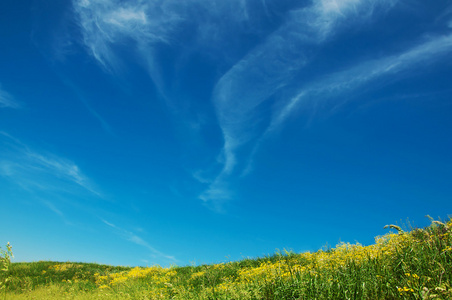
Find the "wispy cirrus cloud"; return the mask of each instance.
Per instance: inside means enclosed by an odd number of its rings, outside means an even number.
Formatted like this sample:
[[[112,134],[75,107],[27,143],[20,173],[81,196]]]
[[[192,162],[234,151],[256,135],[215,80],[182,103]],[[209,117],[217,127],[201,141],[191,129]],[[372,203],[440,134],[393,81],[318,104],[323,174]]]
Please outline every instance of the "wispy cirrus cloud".
[[[452,35],[448,35],[424,38],[412,47],[400,53],[373,60],[361,62],[343,71],[325,75],[324,78],[308,84],[300,90],[298,90],[294,96],[287,99],[281,99],[285,104],[274,110],[270,121],[265,130],[254,145],[248,160],[244,173],[248,173],[252,169],[253,157],[263,142],[270,136],[282,127],[286,119],[307,107],[312,108],[318,105],[326,107],[331,110],[347,102],[347,97],[344,98],[343,95],[381,78],[389,80],[400,80],[411,75],[410,71],[422,69],[438,61],[443,61],[446,56],[452,56]]]
[[[82,30],[83,38],[83,42],[95,59],[107,70],[113,71],[119,68],[120,63],[113,46],[123,43],[127,41],[135,44],[135,47],[142,47],[136,43],[145,44],[159,42],[168,42],[168,33],[171,29],[177,17],[175,14],[168,14],[165,6],[150,2],[139,1],[133,2],[126,2],[111,0],[80,0],[73,2],[74,8],[79,18],[79,24]]]
[[[110,135],[114,137],[116,137],[116,135],[113,130],[112,128],[106,120],[91,106],[87,98],[84,94],[82,90],[73,82],[68,78],[62,75],[60,75],[61,79],[65,84],[67,86],[72,90],[77,97],[84,105],[91,115],[96,119],[97,119],[103,129]]]
[[[405,76],[397,76],[398,80],[409,75],[408,71],[416,69],[421,69],[433,63],[443,60],[445,56],[452,57],[452,34],[449,35],[430,37],[401,53],[388,56],[373,60],[362,62],[343,71],[327,75],[323,80],[319,80],[309,85],[301,90],[293,97],[274,115],[271,122],[266,131],[265,135],[280,127],[286,118],[295,110],[299,109],[299,107],[310,102],[322,100],[326,101],[332,98],[337,99],[337,95],[353,90],[372,81],[383,77],[395,79],[395,76],[407,71]],[[335,106],[342,103],[335,101]]]
[[[19,102],[14,99],[11,94],[2,89],[1,84],[0,87],[0,108],[19,108],[20,106]]]
[[[215,207],[218,211],[221,203],[231,197],[227,181],[237,164],[237,150],[257,137],[262,133],[261,120],[269,117],[259,112],[260,106],[279,90],[289,84],[294,75],[311,59],[304,48],[314,47],[323,42],[340,30],[342,22],[366,22],[373,17],[375,11],[381,8],[386,9],[395,4],[396,0],[323,0],[285,13],[283,24],[251,50],[231,67],[214,86],[212,100],[223,135],[224,145],[220,158],[222,170],[219,174],[210,180],[210,187],[199,196],[204,202],[216,201]],[[181,2],[172,0],[162,2],[103,0],[74,0],[73,5],[83,37],[83,43],[94,58],[107,70],[113,72],[120,70],[123,60],[119,53],[124,54],[124,45],[138,57],[139,62],[148,72],[154,84],[163,96],[168,99],[167,90],[168,80],[162,73],[157,51],[161,45],[178,46],[180,38],[186,42],[185,26],[191,28],[196,33],[190,43],[185,43],[192,49],[210,48],[219,53],[223,51],[221,47],[231,36],[230,28],[240,29],[232,34],[240,33],[245,27],[248,31],[259,30],[258,21],[250,17],[251,1],[242,0],[232,1],[212,1],[194,0]],[[269,17],[268,5],[264,0],[262,8]],[[169,99],[177,110],[178,102]],[[219,45],[215,49],[210,45]]]
[[[52,211],[59,216],[64,219],[66,223],[68,223],[65,218],[65,216],[60,209],[57,208],[55,204],[47,200],[41,200],[42,203]]]
[[[270,117],[271,112],[262,111],[260,107],[265,102],[272,101],[272,96],[282,89],[292,83],[294,76],[302,70],[305,65],[310,63],[311,59],[309,51],[326,42],[339,32],[344,24],[357,24],[371,21],[378,9],[386,10],[393,6],[397,1],[355,0],[326,0],[314,2],[311,6],[291,11],[286,18],[286,22],[230,69],[217,83],[212,97],[224,139],[222,158],[223,169],[213,181],[207,190],[199,196],[204,202],[224,202],[229,196],[230,192],[227,188],[227,179],[232,173],[238,163],[237,153],[241,148],[260,137],[265,130],[265,124]]]
[[[85,198],[91,196],[98,198],[103,198],[104,196],[95,185],[80,169],[75,163],[65,158],[43,151],[38,151],[33,149],[18,139],[5,132],[0,131],[0,151],[3,155],[0,158],[0,179],[4,178],[14,185],[15,185],[31,194],[33,199],[57,215],[68,225],[72,226],[77,225],[83,228],[83,226],[74,221],[70,221],[66,213],[58,206],[67,207],[67,202],[81,197]],[[150,258],[161,259],[170,263],[176,263],[179,261],[175,257],[164,253],[156,249],[141,237],[135,233],[115,225],[98,216],[101,221],[112,229],[115,234],[128,241],[145,248],[149,251]],[[89,208],[89,206],[82,205],[81,213],[89,215],[94,214],[95,209]],[[81,209],[77,203],[71,203],[72,206]]]
[[[86,177],[76,164],[69,160],[50,153],[40,152],[32,149],[24,143],[5,132],[0,132],[0,146],[4,155],[0,161],[0,175],[21,186],[25,189],[31,192],[36,191],[75,193],[88,193],[97,197],[102,197],[102,195],[87,176]]]
[[[394,6],[399,0],[322,0],[313,2],[311,6],[298,10],[292,12],[292,22],[300,26],[298,33],[313,42],[321,42],[333,35],[335,31],[340,30],[340,26],[346,24],[362,22],[366,23],[372,20],[378,12],[386,11]]]
[[[222,211],[223,204],[235,196],[230,186],[230,179],[249,170],[250,161],[264,139],[282,125],[286,119],[305,103],[324,102],[338,94],[353,90],[381,77],[394,75],[429,62],[433,62],[435,57],[442,57],[449,52],[449,36],[430,37],[405,51],[371,60],[369,53],[365,53],[366,61],[346,57],[349,68],[339,72],[333,67],[316,76],[316,82],[302,73],[315,62],[316,54],[351,28],[358,30],[371,24],[397,5],[398,0],[327,0],[304,2],[281,13],[278,20],[279,25],[265,32],[260,30],[255,12],[251,8],[256,2],[243,0],[225,1],[208,1],[198,0],[180,1],[172,0],[160,2],[105,0],[74,0],[73,5],[83,37],[83,43],[90,54],[104,69],[114,73],[122,68],[124,62],[128,59],[124,53],[133,53],[133,59],[147,70],[152,81],[165,99],[170,100],[172,109],[178,109],[183,97],[171,97],[168,86],[173,86],[176,75],[165,74],[159,53],[163,44],[165,49],[175,49],[183,54],[207,49],[227,61],[228,69],[220,68],[224,72],[213,85],[204,87],[212,91],[211,101],[223,139],[223,144],[216,167],[217,173],[199,170],[193,172],[195,179],[208,187],[198,197],[216,211]],[[223,42],[231,40],[234,35],[254,30],[259,33],[259,42],[248,47],[240,55],[228,60],[229,56]],[[260,8],[269,19],[271,12],[268,8],[272,1],[262,1]],[[173,65],[180,63],[177,58],[171,57]],[[303,82],[297,82],[300,78],[305,78]]]
[[[148,73],[152,81],[163,97],[167,97],[167,81],[162,74],[162,66],[158,56],[160,46],[172,46],[187,47],[187,52],[192,48],[199,49],[203,47],[222,49],[220,41],[229,37],[229,27],[234,24],[239,24],[248,21],[248,0],[234,0],[230,1],[214,0],[210,1],[196,0],[180,1],[176,0],[160,1],[145,1],[139,0],[126,2],[117,0],[73,0],[73,6],[83,38],[82,42],[90,54],[106,70],[113,73],[117,73],[125,66],[124,49],[134,57],[133,61],[143,67]],[[195,34],[185,31],[188,26]],[[181,46],[184,40],[187,45]],[[187,41],[191,35],[192,41]],[[193,46],[187,46],[192,42]]]
[[[114,224],[103,219],[101,219],[102,222],[114,230],[115,233],[120,236],[124,239],[135,244],[143,247],[150,251],[150,256],[154,258],[161,258],[166,260],[172,263],[178,262],[178,260],[173,256],[163,253],[152,246],[146,241],[142,238],[131,231],[125,229],[117,226]]]

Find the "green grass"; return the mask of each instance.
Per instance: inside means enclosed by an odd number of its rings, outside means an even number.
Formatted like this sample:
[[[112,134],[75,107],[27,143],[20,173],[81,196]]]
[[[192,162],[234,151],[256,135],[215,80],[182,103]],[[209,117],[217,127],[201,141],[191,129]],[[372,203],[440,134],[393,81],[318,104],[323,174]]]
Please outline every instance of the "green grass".
[[[321,250],[314,253],[302,253],[298,254],[286,252],[267,257],[210,265],[163,268],[158,266],[143,268],[116,267],[96,264],[51,262],[45,261],[30,263],[12,263],[6,271],[1,272],[0,279],[10,278],[6,285],[6,299],[452,299],[452,220],[445,223],[433,221],[430,227],[403,232],[397,226],[398,233],[392,233],[376,238],[375,244],[367,246],[356,244],[341,244],[325,251]]]

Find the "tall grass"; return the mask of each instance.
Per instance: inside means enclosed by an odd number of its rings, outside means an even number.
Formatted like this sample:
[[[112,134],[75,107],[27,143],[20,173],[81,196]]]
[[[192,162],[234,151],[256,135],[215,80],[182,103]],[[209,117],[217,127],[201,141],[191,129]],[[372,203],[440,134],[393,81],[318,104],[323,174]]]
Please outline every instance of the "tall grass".
[[[8,276],[10,280],[6,285],[9,299],[115,299],[452,299],[452,219],[447,222],[433,221],[430,227],[403,232],[399,227],[391,226],[398,231],[377,237],[373,245],[365,246],[358,244],[342,243],[331,249],[297,254],[289,252],[281,252],[269,257],[217,264],[198,266],[164,268],[157,266],[145,268],[129,268],[80,263],[39,262],[33,263],[15,263],[1,276]]]

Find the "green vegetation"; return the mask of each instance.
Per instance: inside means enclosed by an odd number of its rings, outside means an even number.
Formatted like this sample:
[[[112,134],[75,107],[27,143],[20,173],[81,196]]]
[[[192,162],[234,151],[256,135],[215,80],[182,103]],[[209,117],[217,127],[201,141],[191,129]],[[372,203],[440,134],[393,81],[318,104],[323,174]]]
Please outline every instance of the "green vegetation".
[[[11,263],[10,259],[13,257],[12,251],[12,247],[9,242],[8,242],[6,246],[6,250],[4,250],[0,248],[0,290],[4,290],[4,294],[6,299],[6,283],[9,281],[10,277],[8,274],[9,267]]]
[[[368,246],[357,244],[338,244],[336,248],[309,253],[294,254],[289,252],[279,253],[269,257],[202,266],[164,268],[157,266],[146,268],[131,268],[81,263],[38,262],[32,263],[14,263],[2,271],[0,281],[6,284],[6,299],[452,299],[452,219],[447,222],[433,221],[429,227],[405,232],[395,225],[389,226],[399,232],[375,238],[375,244]]]

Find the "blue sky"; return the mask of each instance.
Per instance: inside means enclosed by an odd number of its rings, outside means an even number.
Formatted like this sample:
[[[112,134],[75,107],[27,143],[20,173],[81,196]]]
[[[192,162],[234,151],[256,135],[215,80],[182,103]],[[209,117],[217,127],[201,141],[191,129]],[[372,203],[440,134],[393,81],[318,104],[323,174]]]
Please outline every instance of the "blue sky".
[[[392,0],[325,0],[315,1],[271,0],[203,0],[129,1],[111,0],[23,1],[5,0],[0,5],[0,243],[12,243],[16,261],[52,260],[94,262],[118,265],[185,265],[220,262],[267,255],[284,248],[303,253],[342,242],[370,244],[375,236],[385,234],[384,225],[409,221],[416,226],[429,225],[425,215],[446,218],[452,211],[452,8],[450,1]]]

